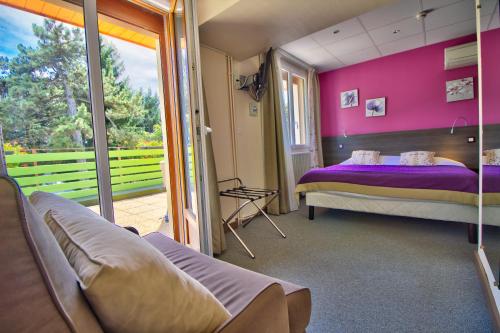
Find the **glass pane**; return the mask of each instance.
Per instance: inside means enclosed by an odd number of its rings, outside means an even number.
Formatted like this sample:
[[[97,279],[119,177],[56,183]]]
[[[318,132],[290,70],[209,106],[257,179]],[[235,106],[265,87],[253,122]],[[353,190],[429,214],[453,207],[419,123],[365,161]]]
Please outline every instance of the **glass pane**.
[[[9,5],[0,4],[0,105],[0,124],[3,128],[4,144],[8,173],[17,180],[26,196],[35,191],[51,192],[86,205],[99,212],[95,156],[94,148],[91,109],[88,91],[87,62],[82,8],[69,3],[46,1],[9,1]]]
[[[500,229],[498,225],[500,209],[500,200],[495,199],[500,191],[500,165],[498,165],[498,152],[500,152],[500,96],[499,91],[500,83],[498,61],[500,54],[500,15],[498,4],[493,12],[486,6],[481,7],[481,48],[482,70],[483,115],[483,193],[483,232],[482,247],[485,253],[497,284],[500,280]]]
[[[197,208],[195,168],[193,136],[193,127],[191,115],[191,108],[189,74],[189,66],[186,41],[186,32],[184,22],[184,15],[183,11],[176,11],[175,21],[177,52],[178,81],[179,89],[179,99],[181,118],[183,145],[183,158],[186,187],[186,208],[191,210],[196,217],[197,215]]]
[[[305,110],[305,106],[304,79],[297,76],[292,76],[293,90],[293,122],[294,140],[294,144],[298,145],[302,145],[306,144],[306,127]]]
[[[168,159],[162,90],[162,83],[159,78],[159,62],[157,56],[159,48],[158,36],[134,26],[130,22],[126,24],[99,14],[100,45],[106,122],[115,223],[122,226],[131,226],[137,229],[141,235],[157,231],[172,237],[171,224],[168,217],[169,203]]]
[[[291,116],[289,110],[289,72],[285,71],[286,70],[281,70],[282,75],[283,93],[283,98],[284,116],[290,127],[287,132],[287,135],[293,136],[293,131],[291,130],[292,126],[292,121]],[[290,142],[294,142],[293,141],[290,137]]]

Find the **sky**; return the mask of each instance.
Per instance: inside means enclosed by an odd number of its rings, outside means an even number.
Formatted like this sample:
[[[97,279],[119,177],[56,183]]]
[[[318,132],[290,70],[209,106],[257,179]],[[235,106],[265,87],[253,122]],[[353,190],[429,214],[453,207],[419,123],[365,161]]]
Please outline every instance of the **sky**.
[[[125,67],[125,75],[130,78],[129,82],[133,89],[141,89],[146,90],[150,88],[154,94],[158,92],[158,85],[157,66],[156,51],[108,36],[104,36],[104,40],[110,42],[117,48]],[[9,7],[4,5],[0,5],[0,56],[6,56],[10,58],[17,54],[17,45],[22,44],[28,46],[36,46],[37,39],[32,32],[32,24],[37,24],[41,25],[43,22],[43,17]]]

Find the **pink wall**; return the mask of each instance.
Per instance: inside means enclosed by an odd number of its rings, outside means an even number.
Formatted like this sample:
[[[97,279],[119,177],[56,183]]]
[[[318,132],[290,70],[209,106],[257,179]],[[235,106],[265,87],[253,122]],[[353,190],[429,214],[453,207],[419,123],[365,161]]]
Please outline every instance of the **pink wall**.
[[[474,35],[457,39],[412,50],[323,73],[319,75],[321,98],[322,136],[333,136],[342,135],[345,131],[348,135],[422,129],[450,127],[457,117],[465,117],[470,125],[478,123],[477,76],[477,65],[451,70],[444,71],[444,48],[476,40]],[[474,76],[475,91],[476,99],[449,103],[446,102],[445,81]],[[386,96],[386,117],[365,118],[365,100]],[[359,88],[359,107],[340,109],[340,93],[344,91]]]
[[[486,124],[500,124],[500,29],[496,29],[481,33],[482,51],[483,81],[483,119]]]

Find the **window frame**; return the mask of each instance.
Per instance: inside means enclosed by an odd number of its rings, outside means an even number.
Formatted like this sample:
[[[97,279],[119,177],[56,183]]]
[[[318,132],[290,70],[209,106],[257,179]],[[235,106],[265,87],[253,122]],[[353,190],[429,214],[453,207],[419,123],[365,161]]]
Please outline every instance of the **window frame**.
[[[280,71],[281,76],[280,78],[282,86],[281,89],[283,93],[285,89],[283,83],[285,71],[287,74],[287,99],[286,101],[288,109],[288,113],[286,121],[288,128],[288,138],[292,152],[299,152],[308,151],[310,146],[309,133],[309,118],[308,97],[307,74],[307,69],[301,66],[281,58]],[[303,113],[304,125],[304,131],[305,135],[303,144],[296,144],[295,129],[295,121],[293,85],[293,77],[295,77],[303,80],[303,105],[304,109]],[[285,99],[284,93],[283,98]]]

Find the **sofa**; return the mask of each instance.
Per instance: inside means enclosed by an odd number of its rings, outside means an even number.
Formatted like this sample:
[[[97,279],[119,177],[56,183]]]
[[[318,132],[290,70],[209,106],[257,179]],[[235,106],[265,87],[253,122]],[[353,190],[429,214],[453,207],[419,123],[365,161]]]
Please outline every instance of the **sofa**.
[[[44,222],[43,213],[50,207],[35,207],[23,194],[14,180],[5,176],[0,176],[0,291],[0,331],[17,332],[104,332],[103,327],[79,286],[76,274],[53,235]],[[286,332],[300,333],[305,332],[311,315],[311,295],[309,289],[247,270],[218,260],[192,250],[159,233],[152,233],[142,238],[158,250],[177,267],[206,287],[229,312],[231,316],[214,331],[221,333],[271,332],[275,333]]]

